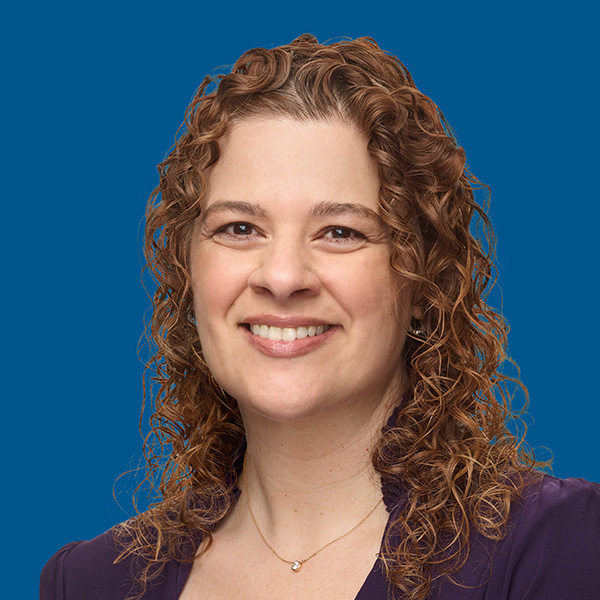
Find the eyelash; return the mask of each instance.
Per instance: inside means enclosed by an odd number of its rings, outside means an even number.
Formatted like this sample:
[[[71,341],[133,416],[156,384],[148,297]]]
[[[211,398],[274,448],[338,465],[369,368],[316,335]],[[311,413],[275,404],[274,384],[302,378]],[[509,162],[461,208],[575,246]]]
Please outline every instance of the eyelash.
[[[251,237],[251,234],[246,235],[238,233],[238,234],[228,231],[231,228],[238,226],[247,227],[256,232],[256,227],[249,223],[245,222],[233,222],[222,226],[215,230],[214,234],[223,234],[229,237],[234,238],[247,237]]]
[[[349,232],[350,235],[346,237],[333,237],[330,239],[336,240],[336,243],[343,243],[344,240],[350,240],[353,238],[366,239],[365,235],[358,231],[348,227],[338,226],[334,226],[326,228],[325,232],[326,234],[331,233],[338,231]]]

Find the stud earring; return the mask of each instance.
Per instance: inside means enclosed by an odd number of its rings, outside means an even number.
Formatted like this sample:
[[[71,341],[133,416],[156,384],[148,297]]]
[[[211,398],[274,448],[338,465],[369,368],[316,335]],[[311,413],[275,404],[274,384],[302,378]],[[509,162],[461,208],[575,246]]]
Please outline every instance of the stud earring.
[[[424,329],[422,328],[419,320],[413,318],[410,325],[408,329],[408,334],[416,338],[424,339],[426,336]]]

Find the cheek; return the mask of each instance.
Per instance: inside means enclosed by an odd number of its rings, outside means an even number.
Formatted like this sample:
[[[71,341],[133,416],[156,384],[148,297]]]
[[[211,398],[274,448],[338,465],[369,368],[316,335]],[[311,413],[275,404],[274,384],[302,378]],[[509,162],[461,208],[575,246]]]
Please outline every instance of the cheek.
[[[199,252],[192,259],[192,288],[194,307],[198,328],[201,338],[201,342],[205,342],[204,335],[212,330],[217,322],[217,317],[222,317],[226,311],[232,294],[231,288],[233,283],[226,270],[204,253]]]
[[[385,254],[377,260],[362,261],[351,266],[337,280],[338,297],[342,304],[346,305],[349,312],[353,312],[368,320],[376,321],[378,326],[393,326],[398,321],[405,321],[404,316],[406,312],[410,313],[410,302],[411,292],[409,283],[393,273],[389,264],[389,257]]]
[[[247,287],[249,274],[249,265],[238,257],[232,257],[230,253],[217,246],[206,244],[206,247],[201,244],[192,255],[191,264],[193,302],[199,336],[206,357],[212,350],[227,342],[230,333],[228,329],[236,325],[231,309]]]

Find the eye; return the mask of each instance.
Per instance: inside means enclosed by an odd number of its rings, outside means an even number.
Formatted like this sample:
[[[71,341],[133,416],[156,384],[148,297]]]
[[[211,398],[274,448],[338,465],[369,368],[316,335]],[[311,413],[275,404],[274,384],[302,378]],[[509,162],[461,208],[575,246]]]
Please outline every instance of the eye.
[[[346,239],[352,237],[353,231],[347,228],[337,227],[330,230],[331,237],[335,239]]]
[[[253,231],[253,227],[246,223],[236,223],[229,226],[229,228],[234,235],[251,235]]]
[[[231,248],[250,249],[262,244],[265,240],[265,234],[263,230],[254,224],[242,221],[236,221],[232,222],[225,222],[219,225],[215,224],[212,229],[207,232],[207,236],[217,243]]]
[[[234,222],[220,227],[215,231],[215,235],[221,234],[222,235],[233,238],[241,238],[248,237],[258,234],[254,226],[248,223],[242,222]]]
[[[355,241],[359,240],[366,239],[365,235],[353,229],[345,227],[335,226],[327,229],[325,233],[325,237],[334,240],[338,240],[342,241],[346,240],[351,241]]]

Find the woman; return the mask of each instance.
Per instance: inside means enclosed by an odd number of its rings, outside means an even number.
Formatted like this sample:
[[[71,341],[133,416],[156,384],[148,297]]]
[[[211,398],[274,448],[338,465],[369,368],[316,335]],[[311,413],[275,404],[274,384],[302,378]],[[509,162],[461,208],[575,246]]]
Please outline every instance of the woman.
[[[72,543],[55,554],[42,573],[41,598],[118,598],[169,599],[278,598],[539,599],[600,597],[600,487],[580,480],[559,480],[534,471],[534,459],[507,430],[510,409],[509,378],[501,373],[507,332],[503,319],[485,304],[484,295],[492,277],[491,234],[481,242],[469,230],[474,217],[489,225],[473,194],[479,183],[465,168],[465,158],[435,104],[418,91],[403,65],[368,38],[322,46],[306,34],[283,48],[249,50],[215,87],[207,77],[187,111],[185,129],[160,168],[161,179],[147,211],[146,253],[157,283],[151,332],[158,349],[152,360],[158,386],[151,423],[158,444],[147,446],[148,479],[157,479],[162,500],[147,511],[90,542]]]

